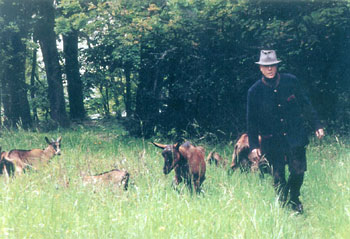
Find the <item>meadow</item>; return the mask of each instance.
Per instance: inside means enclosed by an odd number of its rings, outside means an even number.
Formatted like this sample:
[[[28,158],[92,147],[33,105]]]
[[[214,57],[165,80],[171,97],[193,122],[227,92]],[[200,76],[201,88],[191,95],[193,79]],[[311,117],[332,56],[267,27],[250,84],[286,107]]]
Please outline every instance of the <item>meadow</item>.
[[[192,196],[183,185],[179,193],[171,188],[174,171],[165,176],[162,171],[163,161],[160,150],[151,144],[152,140],[131,137],[116,125],[106,125],[76,126],[72,130],[52,131],[47,133],[22,131],[1,131],[0,144],[3,150],[41,148],[46,147],[44,137],[55,138],[62,135],[62,155],[54,157],[47,166],[37,170],[32,170],[18,177],[8,179],[0,175],[0,238],[183,238],[314,238],[350,238],[350,142],[346,137],[328,136],[321,142],[312,138],[307,151],[308,167],[301,193],[301,198],[305,211],[303,215],[297,215],[291,210],[280,206],[272,186],[272,178],[268,175],[262,178],[257,174],[236,172],[229,176],[225,168],[207,164],[206,179],[203,184],[203,194]],[[128,170],[131,176],[128,191],[98,186],[83,186],[81,176],[87,174],[95,174],[110,170],[115,167]],[[207,150],[207,155],[214,147],[224,157],[230,160],[233,149],[233,143],[211,145],[202,140],[195,143],[204,146]]]

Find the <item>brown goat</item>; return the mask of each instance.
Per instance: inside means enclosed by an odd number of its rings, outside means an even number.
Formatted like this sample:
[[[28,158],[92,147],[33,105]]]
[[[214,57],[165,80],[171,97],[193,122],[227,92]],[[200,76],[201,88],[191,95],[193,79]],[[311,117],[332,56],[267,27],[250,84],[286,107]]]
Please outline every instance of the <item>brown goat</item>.
[[[213,162],[216,166],[220,166],[225,167],[227,164],[227,160],[223,158],[219,155],[220,154],[214,151],[216,150],[212,150],[207,157],[206,160],[209,164],[213,164]]]
[[[256,172],[260,170],[263,173],[268,172],[268,162],[264,156],[263,158],[263,156],[259,158],[253,157],[250,151],[248,135],[245,133],[246,134],[242,134],[236,143],[234,148],[234,152],[232,156],[232,162],[230,167],[234,172],[238,167],[243,171],[249,171]],[[261,138],[259,135],[259,143],[261,142]]]
[[[200,193],[201,189],[201,185],[205,179],[206,165],[204,158],[205,158],[205,149],[202,147],[194,147],[190,142],[186,142],[180,146],[179,143],[172,145],[167,145],[156,143],[152,143],[157,147],[163,149],[162,155],[164,160],[163,174],[169,174],[174,168],[175,172],[174,182],[176,186],[183,181],[187,185],[192,193],[192,183],[196,192]]]
[[[128,186],[129,178],[130,176],[128,172],[124,170],[114,169],[103,173],[91,176],[83,176],[83,181],[84,185],[88,184],[105,185],[112,185],[116,187],[117,188],[121,186],[123,186],[123,190],[127,190]]]
[[[60,149],[62,137],[60,137],[56,140],[49,141],[47,137],[44,138],[49,145],[44,149],[36,149],[26,150],[14,149],[1,155],[2,159],[0,163],[0,167],[1,173],[6,173],[7,170],[10,175],[18,174],[22,174],[26,168],[30,167],[35,169],[39,166],[46,164],[52,158],[56,155],[60,155],[61,151]],[[8,168],[5,172],[4,167]]]

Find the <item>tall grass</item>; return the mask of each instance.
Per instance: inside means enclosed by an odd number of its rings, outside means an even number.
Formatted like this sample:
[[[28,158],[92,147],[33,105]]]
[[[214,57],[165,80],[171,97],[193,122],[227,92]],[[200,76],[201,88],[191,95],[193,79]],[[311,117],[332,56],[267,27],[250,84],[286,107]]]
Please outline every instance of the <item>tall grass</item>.
[[[62,155],[53,159],[48,166],[12,179],[0,176],[0,238],[184,238],[350,238],[350,190],[349,141],[329,136],[322,143],[313,140],[308,149],[308,169],[302,189],[301,199],[304,204],[305,214],[297,215],[289,209],[280,207],[272,186],[272,179],[269,175],[262,179],[258,175],[236,172],[229,177],[225,169],[209,164],[203,187],[204,194],[192,196],[184,186],[178,193],[171,188],[173,172],[165,177],[162,172],[163,161],[160,150],[149,143],[151,141],[129,137],[116,126],[97,126],[88,128],[81,127],[71,131],[51,132],[47,134],[36,132],[17,131],[2,132],[0,144],[4,150],[19,148],[26,149],[47,147],[43,137],[56,138],[62,134]],[[116,190],[106,187],[82,186],[81,175],[98,173],[109,170],[115,167],[128,170],[131,175],[129,191]],[[220,154],[229,157],[233,150],[231,145],[215,145]],[[208,152],[214,147],[202,142]]]

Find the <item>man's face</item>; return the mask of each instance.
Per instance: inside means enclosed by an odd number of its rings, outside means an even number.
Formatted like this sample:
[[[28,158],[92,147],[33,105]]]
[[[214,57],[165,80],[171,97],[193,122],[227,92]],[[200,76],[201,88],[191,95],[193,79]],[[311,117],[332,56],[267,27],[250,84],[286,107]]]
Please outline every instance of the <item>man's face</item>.
[[[260,70],[265,77],[269,79],[270,79],[274,78],[277,72],[277,65],[272,65],[266,66],[260,65]]]

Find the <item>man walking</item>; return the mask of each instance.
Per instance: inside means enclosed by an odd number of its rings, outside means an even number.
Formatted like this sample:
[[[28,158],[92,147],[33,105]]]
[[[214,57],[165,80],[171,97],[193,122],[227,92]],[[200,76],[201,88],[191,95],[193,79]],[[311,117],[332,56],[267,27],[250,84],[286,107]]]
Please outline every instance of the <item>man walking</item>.
[[[290,198],[289,202],[293,210],[299,213],[303,213],[303,205],[299,199],[300,191],[304,178],[304,173],[307,169],[306,160],[306,147],[309,142],[305,123],[307,122],[307,115],[310,115],[309,119],[317,137],[320,139],[324,136],[324,132],[317,115],[308,98],[302,90],[295,75],[284,73],[278,73],[277,66],[281,61],[277,59],[275,50],[262,50],[260,53],[260,58],[258,62],[262,75],[260,79],[252,85],[248,91],[247,104],[247,123],[250,148],[255,157],[260,157],[264,154],[273,169],[274,185],[281,201],[285,204],[290,191]],[[285,179],[285,166],[288,165],[290,174],[288,180]],[[261,145],[259,144],[258,135],[261,135]]]

